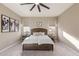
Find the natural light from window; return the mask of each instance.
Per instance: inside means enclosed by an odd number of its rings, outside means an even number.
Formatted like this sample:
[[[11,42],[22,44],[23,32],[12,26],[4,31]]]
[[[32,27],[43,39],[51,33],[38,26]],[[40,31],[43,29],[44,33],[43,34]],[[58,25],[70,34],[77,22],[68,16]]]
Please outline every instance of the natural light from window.
[[[23,31],[25,32],[29,31],[27,32],[30,32],[30,27],[23,27]]]
[[[49,31],[55,31],[55,26],[49,26]]]
[[[65,38],[69,41],[76,47],[79,49],[79,41],[74,37],[67,33],[63,31],[63,34],[64,38]]]

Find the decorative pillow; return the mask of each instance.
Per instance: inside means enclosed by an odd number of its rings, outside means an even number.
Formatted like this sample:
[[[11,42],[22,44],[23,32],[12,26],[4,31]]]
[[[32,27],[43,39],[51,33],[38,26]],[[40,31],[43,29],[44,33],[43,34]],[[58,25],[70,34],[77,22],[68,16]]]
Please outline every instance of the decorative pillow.
[[[39,32],[34,32],[33,34],[34,36],[38,36],[39,34]]]
[[[39,32],[39,35],[45,35],[45,33],[43,32]]]
[[[42,36],[46,34],[43,32],[34,32],[33,35],[36,36]]]

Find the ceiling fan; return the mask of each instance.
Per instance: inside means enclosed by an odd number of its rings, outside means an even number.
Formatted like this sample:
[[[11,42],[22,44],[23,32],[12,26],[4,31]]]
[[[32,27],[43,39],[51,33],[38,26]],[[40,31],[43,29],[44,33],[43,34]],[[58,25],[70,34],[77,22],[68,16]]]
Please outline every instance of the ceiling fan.
[[[47,9],[51,9],[50,8],[42,3],[37,3],[39,4],[33,3],[22,3],[19,5],[31,5],[32,4],[33,5],[31,9],[29,10],[32,11],[36,5],[37,7],[39,12],[41,12],[40,6],[41,6]]]

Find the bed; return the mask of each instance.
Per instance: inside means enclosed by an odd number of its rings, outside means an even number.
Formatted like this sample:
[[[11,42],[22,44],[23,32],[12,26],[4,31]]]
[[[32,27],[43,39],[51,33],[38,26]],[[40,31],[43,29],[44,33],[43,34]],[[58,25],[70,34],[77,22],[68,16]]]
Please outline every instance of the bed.
[[[45,50],[43,51],[48,50],[52,50],[53,52],[54,47],[54,43],[51,38],[47,35],[47,29],[41,28],[35,28],[31,30],[31,34],[33,34],[29,37],[25,38],[23,42],[22,43],[22,49],[25,50]],[[38,35],[38,33],[39,33],[39,34]]]

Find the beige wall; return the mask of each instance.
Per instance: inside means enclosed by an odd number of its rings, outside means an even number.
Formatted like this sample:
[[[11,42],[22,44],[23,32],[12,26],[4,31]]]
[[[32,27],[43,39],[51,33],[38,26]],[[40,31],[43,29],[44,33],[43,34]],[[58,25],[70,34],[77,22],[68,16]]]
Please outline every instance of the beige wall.
[[[56,24],[56,18],[50,17],[25,17],[27,18],[22,18],[22,24],[25,26],[31,26],[29,27],[33,28],[39,27],[48,28],[49,25],[52,26]],[[35,23],[40,22],[42,23],[42,26],[40,26],[37,24]]]
[[[28,26],[32,29],[33,28],[44,28],[48,29],[50,25],[51,26],[56,26],[57,18],[49,17],[25,17],[27,18],[22,18],[22,22],[23,26]],[[38,23],[40,22],[42,24],[41,27]]]
[[[58,24],[58,26],[59,30],[58,28],[59,32],[59,39],[66,43],[72,47],[74,48],[76,47],[72,45],[74,44],[72,44],[63,37],[63,35],[62,31],[64,31],[78,40],[79,40],[79,4],[76,4],[74,5],[69,9],[63,13],[63,14],[59,16],[58,21],[59,19]],[[70,40],[72,40],[71,38]]]
[[[32,28],[44,28],[48,29],[50,25],[51,26],[55,26],[57,25],[57,17],[25,17],[27,18],[22,18],[22,23],[24,26],[28,26]],[[56,31],[53,33],[54,32],[49,32],[48,30],[48,35],[49,33],[52,37],[53,35],[56,40],[57,38],[57,27],[56,27]],[[40,27],[39,24],[36,23],[41,22],[42,24]],[[55,33],[55,34],[54,35],[54,33]]]
[[[12,32],[4,33],[0,32],[0,45],[0,49],[4,48],[13,43],[19,40],[21,36],[21,30],[18,32]],[[8,16],[17,20],[19,20],[19,23],[21,19],[20,18],[20,17],[10,10],[1,4],[0,5],[0,30],[1,32],[1,14],[7,15]],[[21,24],[20,23],[20,25],[21,25]]]

